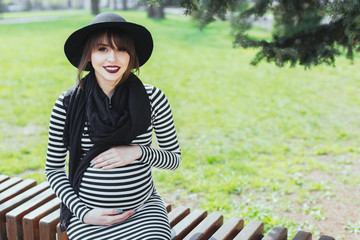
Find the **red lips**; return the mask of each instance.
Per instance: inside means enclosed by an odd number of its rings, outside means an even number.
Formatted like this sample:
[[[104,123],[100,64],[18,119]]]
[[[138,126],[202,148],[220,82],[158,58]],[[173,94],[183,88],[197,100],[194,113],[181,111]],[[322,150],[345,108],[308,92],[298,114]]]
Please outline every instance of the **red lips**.
[[[120,69],[120,67],[118,66],[105,66],[103,67],[107,72],[112,73],[117,73]]]

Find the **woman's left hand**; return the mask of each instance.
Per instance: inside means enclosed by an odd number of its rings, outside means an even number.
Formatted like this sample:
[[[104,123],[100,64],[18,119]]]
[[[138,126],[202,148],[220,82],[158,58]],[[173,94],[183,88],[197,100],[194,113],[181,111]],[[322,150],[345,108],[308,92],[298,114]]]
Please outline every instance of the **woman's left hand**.
[[[104,170],[106,170],[110,169],[127,165],[133,162],[137,159],[138,159],[142,156],[142,152],[140,147],[136,145],[132,145],[130,146],[121,146],[113,147],[106,151],[100,154],[91,161],[91,165],[90,166],[94,168],[100,168]]]

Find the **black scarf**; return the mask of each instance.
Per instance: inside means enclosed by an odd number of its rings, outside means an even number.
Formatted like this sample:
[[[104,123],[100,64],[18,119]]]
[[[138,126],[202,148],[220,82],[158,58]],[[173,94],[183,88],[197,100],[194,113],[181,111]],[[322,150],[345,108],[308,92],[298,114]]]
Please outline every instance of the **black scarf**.
[[[63,140],[69,152],[69,182],[78,196],[79,188],[84,172],[89,166],[91,160],[101,153],[114,146],[128,145],[139,135],[146,132],[151,123],[151,116],[150,101],[141,80],[131,73],[124,83],[117,86],[111,99],[111,105],[107,96],[98,85],[94,72],[92,71],[82,79],[83,89],[76,87],[69,89],[64,98],[63,102],[67,112]],[[89,124],[89,132],[91,140],[94,144],[92,147],[81,160],[81,138],[86,120]],[[63,204],[61,205],[60,226],[62,231],[66,230],[73,213]]]

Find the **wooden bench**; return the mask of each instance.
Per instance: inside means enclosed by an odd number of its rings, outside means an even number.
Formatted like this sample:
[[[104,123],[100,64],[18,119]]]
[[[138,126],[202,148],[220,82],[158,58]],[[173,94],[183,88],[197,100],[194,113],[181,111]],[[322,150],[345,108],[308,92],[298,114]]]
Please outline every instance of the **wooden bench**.
[[[36,185],[36,181],[31,179],[11,178],[5,175],[0,175],[0,240],[33,240],[37,239],[44,240],[64,240],[68,239],[66,232],[61,232],[59,228],[59,211],[60,201],[49,187],[47,181]],[[196,209],[192,211],[187,207],[181,206],[172,209],[171,205],[167,205],[168,214],[172,230],[175,234],[174,240],[186,239],[187,240],[203,240],[207,239],[212,240],[287,240],[287,228],[279,226],[275,226],[265,234],[264,231],[264,223],[257,221],[251,221],[245,226],[242,218],[236,217],[232,217],[223,224],[223,216],[218,213],[212,213],[208,214],[207,211]],[[312,234],[308,232],[299,231],[291,240],[312,240]],[[322,236],[317,240],[334,240],[334,238],[329,236]]]

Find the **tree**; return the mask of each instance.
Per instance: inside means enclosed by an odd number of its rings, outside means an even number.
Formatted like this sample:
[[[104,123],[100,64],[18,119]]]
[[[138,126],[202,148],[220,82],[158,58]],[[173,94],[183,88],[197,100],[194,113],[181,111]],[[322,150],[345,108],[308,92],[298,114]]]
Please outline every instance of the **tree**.
[[[122,0],[123,8],[123,10],[126,10],[124,11],[128,10],[127,4],[127,0]]]
[[[283,66],[288,63],[292,66],[298,64],[307,67],[315,66],[321,64],[335,65],[335,57],[345,52],[347,57],[352,60],[355,52],[360,51],[360,0],[258,0],[254,1],[244,0],[177,0],[178,4],[186,9],[186,14],[190,14],[200,9],[202,10],[201,18],[201,26],[203,27],[215,20],[216,18],[225,19],[227,13],[231,12],[234,16],[233,21],[234,47],[253,48],[260,49],[254,58],[251,63],[255,65],[265,59],[269,62],[273,62],[278,66]],[[250,16],[261,17],[267,14],[274,14],[275,26],[272,41],[258,40],[254,40],[245,33],[248,28],[248,20]],[[325,16],[331,19],[328,23],[322,23],[321,19]],[[163,0],[151,0],[147,2],[160,2]]]
[[[95,15],[99,14],[100,10],[99,9],[99,0],[91,0],[91,11],[93,15]]]
[[[150,18],[159,19],[163,19],[165,16],[164,9],[164,5],[166,1],[167,0],[140,0],[140,2],[148,4],[147,5],[147,9],[148,17]]]
[[[155,5],[149,5],[147,9],[148,17],[156,19],[164,19],[165,15],[164,10],[164,6],[162,5],[159,6]]]
[[[0,0],[0,19],[2,19],[2,14],[5,10],[3,5],[2,0]]]

